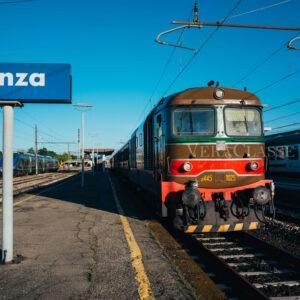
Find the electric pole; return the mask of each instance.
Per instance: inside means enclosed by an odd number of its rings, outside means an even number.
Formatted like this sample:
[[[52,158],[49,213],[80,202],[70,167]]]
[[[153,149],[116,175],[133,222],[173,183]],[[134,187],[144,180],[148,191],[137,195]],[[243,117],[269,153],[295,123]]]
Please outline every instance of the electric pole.
[[[81,127],[82,125],[81,134],[82,138],[81,139],[81,154],[82,164],[81,181],[81,186],[83,189],[84,185],[84,152],[85,154],[84,147],[84,112],[93,107],[94,106],[89,104],[84,103],[80,103],[72,105],[81,112]]]
[[[78,134],[77,138],[78,148],[77,159],[79,163],[80,157],[80,130],[78,127]]]
[[[35,125],[35,174],[38,175],[38,136],[37,125]]]

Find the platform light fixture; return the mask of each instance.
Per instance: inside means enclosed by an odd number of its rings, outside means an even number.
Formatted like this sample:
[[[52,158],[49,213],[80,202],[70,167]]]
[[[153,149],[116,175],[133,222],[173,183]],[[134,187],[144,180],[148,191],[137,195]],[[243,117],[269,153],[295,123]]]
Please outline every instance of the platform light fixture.
[[[73,105],[75,108],[76,109],[81,112],[82,120],[81,139],[81,152],[82,164],[81,181],[81,187],[84,187],[84,113],[89,110],[93,107],[93,105],[85,103],[78,103]]]

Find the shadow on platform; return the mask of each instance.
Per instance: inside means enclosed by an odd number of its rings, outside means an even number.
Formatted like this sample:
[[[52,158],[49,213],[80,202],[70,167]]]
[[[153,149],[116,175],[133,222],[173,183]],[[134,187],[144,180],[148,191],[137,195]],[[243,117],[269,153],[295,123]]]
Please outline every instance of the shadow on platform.
[[[69,202],[85,206],[94,209],[105,211],[119,215],[119,213],[114,200],[108,174],[109,171],[103,171],[95,172],[94,176],[91,171],[85,173],[85,184],[84,188],[81,188],[81,174],[76,175],[72,178],[65,179],[63,184],[59,182],[50,185],[45,188],[41,188],[27,193],[28,194],[46,197],[51,201],[51,199]],[[120,182],[120,184],[115,184],[115,187],[124,212],[125,216],[137,219],[144,220],[148,218],[142,215],[139,209],[134,209],[132,203],[129,203],[133,195],[136,195],[136,189],[132,186],[128,186],[128,182],[125,178],[115,175],[111,175],[111,177],[115,183]],[[136,198],[133,202],[137,202]]]

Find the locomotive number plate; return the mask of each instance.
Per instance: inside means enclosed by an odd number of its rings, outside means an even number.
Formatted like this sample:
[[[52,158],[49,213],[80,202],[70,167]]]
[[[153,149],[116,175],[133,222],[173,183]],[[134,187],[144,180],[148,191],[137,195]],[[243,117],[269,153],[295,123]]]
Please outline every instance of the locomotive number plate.
[[[213,175],[205,175],[201,177],[200,180],[202,182],[213,182]]]
[[[232,182],[236,181],[236,175],[232,174],[226,174],[225,179],[227,182]]]

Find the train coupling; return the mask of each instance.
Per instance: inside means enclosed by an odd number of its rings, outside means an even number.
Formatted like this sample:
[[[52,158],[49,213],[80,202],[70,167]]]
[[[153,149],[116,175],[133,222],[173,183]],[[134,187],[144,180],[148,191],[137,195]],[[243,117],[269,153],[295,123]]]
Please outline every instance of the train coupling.
[[[227,202],[224,197],[224,193],[220,192],[221,193],[214,193],[213,192],[212,197],[215,203],[215,210],[219,213],[221,218],[225,220],[225,221],[229,219],[229,207],[227,203]]]
[[[198,181],[191,181],[186,184],[185,188],[182,193],[181,198],[175,210],[175,214],[176,224],[179,224],[178,220],[181,219],[181,223],[192,224],[198,224],[200,220],[203,220],[206,215],[206,205],[198,189]]]

